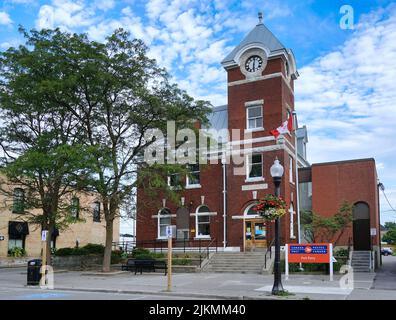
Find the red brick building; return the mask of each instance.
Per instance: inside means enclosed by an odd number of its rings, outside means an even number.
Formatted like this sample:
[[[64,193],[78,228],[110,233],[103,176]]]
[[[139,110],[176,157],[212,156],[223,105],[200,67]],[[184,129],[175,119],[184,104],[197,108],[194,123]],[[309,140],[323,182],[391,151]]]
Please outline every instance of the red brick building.
[[[327,240],[334,243],[338,246],[346,246],[351,245],[355,251],[366,251],[373,250],[379,253],[380,243],[379,196],[378,187],[378,180],[375,163],[375,159],[359,159],[315,164],[310,167],[299,169],[300,195],[300,210],[311,210],[316,213],[328,217],[333,215],[337,212],[344,201],[354,205],[353,216],[353,221],[348,228],[343,231],[336,234],[334,238]]]
[[[184,180],[185,188],[180,203],[175,204],[168,199],[153,199],[145,194],[144,190],[138,190],[137,205],[137,241],[149,241],[165,239],[165,225],[176,225],[178,239],[198,240],[207,244],[217,245],[220,249],[242,251],[266,247],[273,238],[272,223],[267,223],[252,210],[258,199],[268,193],[274,193],[274,187],[270,173],[270,168],[277,157],[284,167],[284,173],[281,185],[281,194],[287,202],[289,210],[281,219],[281,243],[297,242],[299,238],[297,209],[301,200],[305,205],[312,200],[312,209],[321,214],[328,215],[336,212],[337,205],[343,198],[358,203],[366,203],[370,208],[370,223],[373,228],[379,226],[377,205],[378,199],[375,166],[373,161],[355,161],[343,163],[309,165],[306,159],[307,130],[305,126],[297,130],[295,134],[283,134],[277,140],[268,132],[276,128],[294,114],[294,81],[299,77],[293,52],[282,45],[276,37],[260,22],[222,62],[228,77],[228,105],[214,108],[210,118],[211,128],[216,130],[227,129],[230,135],[227,146],[241,149],[222,153],[217,157],[221,160],[227,154],[241,153],[245,168],[233,161],[223,161],[203,167],[198,165],[191,166],[192,175]],[[296,168],[304,168],[302,184],[303,194],[297,199],[297,183]],[[304,191],[308,190],[312,184],[312,195],[308,198],[304,198]],[[231,135],[232,129],[240,129],[240,135]],[[339,244],[347,245],[348,234]],[[169,184],[172,185],[174,177],[169,177]],[[356,182],[350,183],[356,178]]]

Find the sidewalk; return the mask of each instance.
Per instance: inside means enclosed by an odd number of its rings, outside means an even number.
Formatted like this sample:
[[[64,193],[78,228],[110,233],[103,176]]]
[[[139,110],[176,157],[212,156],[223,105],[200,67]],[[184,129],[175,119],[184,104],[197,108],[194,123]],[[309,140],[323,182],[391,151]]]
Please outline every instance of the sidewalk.
[[[101,292],[159,294],[178,296],[186,296],[211,299],[280,299],[284,300],[305,299],[344,300],[350,295],[352,290],[340,288],[339,282],[340,276],[335,276],[331,283],[328,276],[308,275],[291,275],[288,281],[283,279],[283,288],[294,295],[275,297],[270,294],[273,282],[273,275],[243,274],[201,273],[185,274],[174,274],[172,278],[172,292],[166,292],[167,277],[162,274],[150,274],[136,275],[129,273],[118,274],[113,276],[89,275],[79,272],[70,272],[55,275],[55,290],[72,290]],[[374,275],[366,275],[355,277],[355,288],[366,291],[371,287]]]
[[[135,275],[131,272],[117,273],[113,275],[103,275],[99,273],[70,271],[63,273],[54,273],[55,290],[113,293],[121,293],[155,295],[162,295],[178,297],[185,297],[211,299],[264,299],[297,300],[301,299],[324,300],[369,299],[396,299],[396,290],[387,290],[387,292],[372,289],[375,274],[354,274],[354,290],[341,288],[339,281],[342,275],[334,275],[334,281],[329,282],[329,276],[323,275],[290,275],[289,280],[282,277],[283,287],[294,295],[275,297],[270,294],[273,282],[273,275],[221,273],[200,273],[174,274],[172,278],[172,292],[166,292],[167,278],[163,273],[146,273]],[[24,288],[26,284],[26,268],[0,270],[0,286],[7,288]]]

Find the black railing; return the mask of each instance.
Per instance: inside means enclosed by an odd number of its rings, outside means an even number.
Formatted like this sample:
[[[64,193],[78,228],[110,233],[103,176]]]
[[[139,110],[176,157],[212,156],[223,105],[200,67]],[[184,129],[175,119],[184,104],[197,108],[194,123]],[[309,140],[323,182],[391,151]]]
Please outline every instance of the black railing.
[[[274,244],[275,239],[273,239],[270,243],[265,254],[265,257],[264,268],[267,269],[267,256],[269,253],[269,258],[272,259],[272,247]]]
[[[348,262],[350,258],[350,254],[352,245],[352,237],[349,237],[348,240],[348,247],[347,260]]]
[[[203,256],[201,250],[201,246],[200,247],[200,256],[199,254],[200,260],[200,268],[202,268],[203,257],[205,259],[209,258],[210,252],[210,248],[214,243],[215,245],[215,252],[217,253],[218,246],[217,245],[217,239],[213,239],[206,247],[204,251],[205,255],[206,256]],[[200,244],[201,245],[201,242]]]
[[[217,253],[217,239],[178,239],[172,239],[173,250],[177,252],[198,252],[201,257],[208,256],[211,246],[215,245],[215,249]],[[135,248],[145,248],[151,250],[156,253],[158,252],[162,253],[167,250],[168,244],[168,239],[154,239],[156,240],[138,241],[129,241],[113,242],[112,246],[113,250],[120,250],[128,254],[131,254]]]

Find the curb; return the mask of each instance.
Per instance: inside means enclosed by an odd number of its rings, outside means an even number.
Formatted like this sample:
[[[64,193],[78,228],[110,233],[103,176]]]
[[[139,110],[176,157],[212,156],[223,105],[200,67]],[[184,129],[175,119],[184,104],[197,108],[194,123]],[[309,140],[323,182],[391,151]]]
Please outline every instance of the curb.
[[[214,299],[225,300],[285,300],[287,299],[268,296],[259,297],[253,296],[244,296],[246,295],[238,296],[234,296],[211,294],[206,294],[183,292],[178,292],[156,291],[150,291],[128,290],[102,289],[103,288],[73,288],[61,287],[57,287],[53,290],[65,291],[88,292],[106,293],[129,294],[135,294],[156,295],[165,296],[184,297],[188,296],[194,298]],[[295,300],[301,300],[299,299],[292,299]],[[289,298],[288,300],[293,300]]]

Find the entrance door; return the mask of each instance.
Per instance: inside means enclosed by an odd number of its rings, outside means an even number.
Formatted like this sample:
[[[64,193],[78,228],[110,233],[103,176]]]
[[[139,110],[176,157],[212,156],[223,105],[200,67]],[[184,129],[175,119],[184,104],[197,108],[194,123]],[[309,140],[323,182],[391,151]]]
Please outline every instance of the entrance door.
[[[353,212],[353,244],[354,250],[371,250],[370,229],[370,219],[369,208],[367,204],[362,202],[354,205]]]
[[[253,220],[249,221],[245,221],[245,251],[253,251],[257,249],[264,248],[265,248],[267,243],[266,240],[266,229],[265,222],[262,220],[258,220],[256,221]]]

